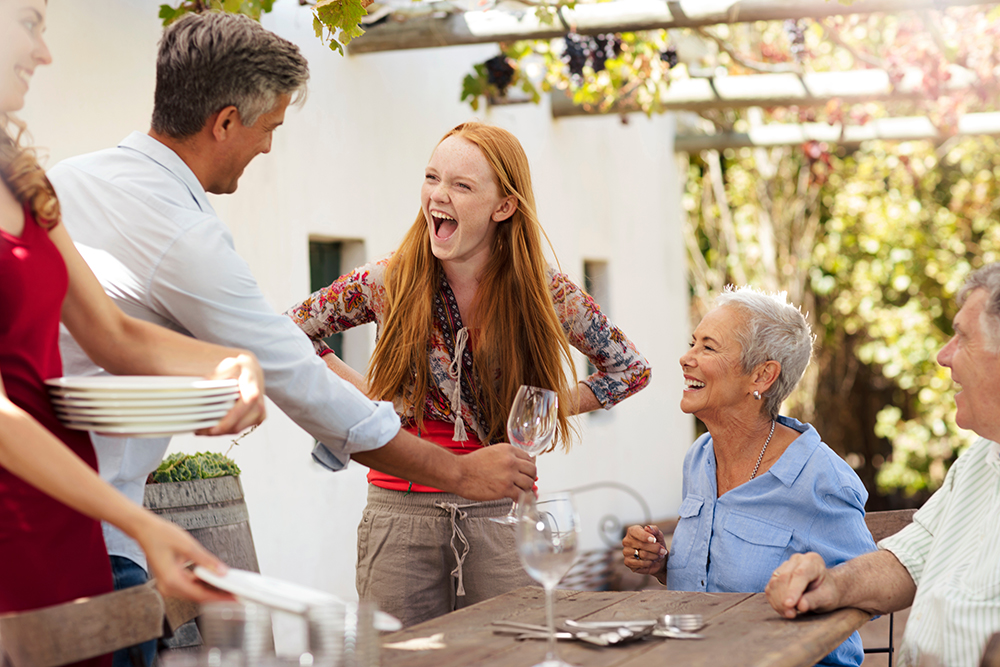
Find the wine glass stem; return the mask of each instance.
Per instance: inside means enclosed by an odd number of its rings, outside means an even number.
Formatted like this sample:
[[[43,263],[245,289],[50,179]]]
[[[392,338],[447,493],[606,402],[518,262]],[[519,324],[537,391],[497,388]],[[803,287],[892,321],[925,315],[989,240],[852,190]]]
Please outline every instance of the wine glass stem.
[[[554,619],[554,585],[544,585],[546,601],[546,610],[548,630],[548,637],[546,663],[554,663],[557,661],[555,628]]]

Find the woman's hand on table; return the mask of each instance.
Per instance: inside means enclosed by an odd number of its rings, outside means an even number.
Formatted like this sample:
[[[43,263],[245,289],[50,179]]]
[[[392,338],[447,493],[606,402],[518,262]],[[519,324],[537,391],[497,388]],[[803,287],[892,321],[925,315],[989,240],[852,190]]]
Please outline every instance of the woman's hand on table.
[[[151,576],[156,579],[157,588],[163,596],[187,599],[200,602],[233,600],[231,595],[207,586],[196,577],[190,568],[189,564],[200,565],[222,576],[229,568],[221,561],[209,552],[188,533],[174,524],[146,511],[147,515],[135,537],[146,555]]]
[[[651,575],[665,584],[666,564],[668,553],[663,532],[656,525],[644,526],[635,525],[628,528],[622,542],[624,563],[631,570],[637,574]]]
[[[233,407],[216,426],[198,431],[198,435],[221,435],[238,433],[263,421],[266,416],[264,374],[255,356],[248,352],[225,360],[217,366],[210,379],[237,379],[239,383],[240,397]]]

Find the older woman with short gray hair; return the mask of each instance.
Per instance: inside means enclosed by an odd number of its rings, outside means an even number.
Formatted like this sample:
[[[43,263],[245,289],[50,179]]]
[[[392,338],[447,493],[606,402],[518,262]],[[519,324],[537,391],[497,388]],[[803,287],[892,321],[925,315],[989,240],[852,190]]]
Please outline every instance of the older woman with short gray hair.
[[[623,541],[624,564],[637,573],[652,575],[673,590],[713,592],[762,592],[774,569],[794,553],[819,552],[830,567],[876,548],[863,518],[867,492],[855,472],[821,440],[815,428],[779,414],[780,406],[802,378],[811,356],[814,335],[800,309],[788,303],[785,295],[729,286],[694,330],[689,350],[679,359],[685,379],[681,410],[699,418],[709,431],[697,439],[685,456],[680,517],[668,552],[663,534],[656,526],[630,526]],[[822,665],[860,665],[864,653],[857,632],[823,660]]]

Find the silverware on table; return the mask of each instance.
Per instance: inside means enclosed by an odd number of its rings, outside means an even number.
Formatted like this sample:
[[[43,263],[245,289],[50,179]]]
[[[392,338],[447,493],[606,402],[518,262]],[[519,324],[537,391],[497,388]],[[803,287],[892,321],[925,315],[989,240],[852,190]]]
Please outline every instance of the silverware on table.
[[[568,628],[564,627],[555,633],[556,639],[574,639],[601,646],[607,646],[640,639],[652,633],[653,625],[637,628],[622,627],[602,629],[590,628]],[[514,621],[494,621],[494,634],[514,634],[518,640],[529,639],[548,639],[548,628],[544,626]]]
[[[575,630],[621,628],[649,635],[678,639],[699,639],[705,636],[694,632],[704,626],[702,614],[668,614],[652,620],[575,621],[571,619],[564,621],[564,627]]]

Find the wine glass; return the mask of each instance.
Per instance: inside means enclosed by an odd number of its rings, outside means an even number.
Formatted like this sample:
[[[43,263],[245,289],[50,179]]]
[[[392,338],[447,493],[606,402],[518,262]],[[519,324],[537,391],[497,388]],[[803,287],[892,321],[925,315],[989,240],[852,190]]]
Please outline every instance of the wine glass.
[[[531,455],[536,455],[547,448],[555,435],[558,418],[558,394],[551,390],[525,385],[521,385],[516,395],[507,422],[507,433],[509,442]],[[494,522],[514,525],[517,521],[517,506],[515,502],[506,516],[491,518]]]
[[[525,491],[520,496],[516,534],[516,542],[522,564],[527,573],[542,585],[545,591],[547,623],[549,636],[546,659],[533,667],[573,667],[558,658],[556,648],[553,601],[555,587],[572,566],[577,555],[580,536],[579,521],[573,503],[572,494],[566,492],[543,495],[536,499],[533,493]]]

